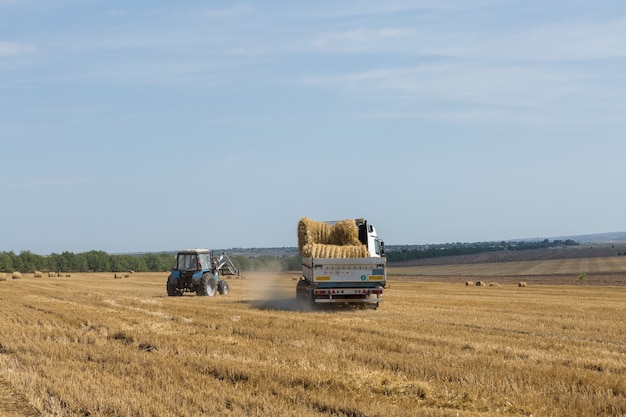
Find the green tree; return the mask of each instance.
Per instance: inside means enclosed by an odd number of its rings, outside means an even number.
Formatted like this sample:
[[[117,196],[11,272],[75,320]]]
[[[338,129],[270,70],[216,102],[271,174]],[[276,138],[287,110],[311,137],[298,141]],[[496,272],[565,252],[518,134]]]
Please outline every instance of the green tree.
[[[80,253],[73,256],[73,259],[71,267],[71,271],[78,272],[87,272],[89,269],[88,264],[87,257],[85,253]]]
[[[21,272],[23,268],[22,259],[13,252],[9,252],[9,255],[11,259],[13,270],[7,272],[19,271]]]
[[[12,272],[13,270],[13,265],[11,256],[7,252],[4,252],[0,253],[0,272]]]
[[[88,270],[94,272],[107,272],[112,271],[111,267],[110,256],[105,252],[92,250],[94,251],[87,252],[86,255],[87,260]]]
[[[295,257],[290,257],[286,259],[286,270],[291,271],[300,271],[302,268],[302,260],[300,256],[293,256]]]
[[[141,272],[148,271],[148,267],[145,260],[143,256],[134,256],[130,262],[130,266],[129,270]]]
[[[241,271],[247,271],[251,270],[252,263],[248,257],[242,255],[238,255],[231,258],[231,259],[234,265]]]
[[[143,256],[147,267],[149,271],[154,272],[163,272],[172,269],[173,258],[169,255],[149,253]]]
[[[37,264],[38,256],[29,251],[22,251],[18,257],[21,262],[21,272],[34,272],[37,268]]]

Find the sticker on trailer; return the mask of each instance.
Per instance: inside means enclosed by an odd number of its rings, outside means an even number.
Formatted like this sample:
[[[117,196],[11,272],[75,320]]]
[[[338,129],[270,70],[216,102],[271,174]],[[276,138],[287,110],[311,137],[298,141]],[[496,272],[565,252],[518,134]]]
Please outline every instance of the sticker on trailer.
[[[350,270],[324,270],[323,273],[327,275],[350,275],[354,272]]]

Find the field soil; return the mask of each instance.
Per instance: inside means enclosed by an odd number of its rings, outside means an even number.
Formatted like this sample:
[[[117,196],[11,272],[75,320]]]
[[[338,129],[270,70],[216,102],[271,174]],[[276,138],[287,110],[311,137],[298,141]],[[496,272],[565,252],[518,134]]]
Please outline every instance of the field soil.
[[[522,281],[535,284],[587,286],[591,285],[608,286],[622,286],[626,285],[626,248],[606,244],[605,247],[584,247],[515,251],[491,252],[469,255],[434,258],[390,263],[389,274],[396,279],[414,281],[431,281],[455,283],[482,280],[504,284],[516,284]]]
[[[30,405],[26,399],[20,394],[4,379],[0,378],[0,417],[23,417],[38,416],[41,414]]]
[[[294,296],[298,273],[252,273],[229,281],[231,292],[228,296],[200,297],[191,294],[168,298],[165,286],[167,273],[138,273],[116,280],[112,274],[74,274],[70,277],[38,278],[23,273],[22,279],[0,282],[0,416],[268,416],[403,417],[407,415],[441,417],[534,416],[626,416],[626,286],[618,284],[626,275],[625,257],[589,259],[585,265],[574,259],[470,264],[390,267],[388,285],[379,310],[343,306],[321,309],[297,303]],[[464,285],[469,278],[497,284],[485,287]],[[527,287],[517,287],[520,280],[529,281]]]

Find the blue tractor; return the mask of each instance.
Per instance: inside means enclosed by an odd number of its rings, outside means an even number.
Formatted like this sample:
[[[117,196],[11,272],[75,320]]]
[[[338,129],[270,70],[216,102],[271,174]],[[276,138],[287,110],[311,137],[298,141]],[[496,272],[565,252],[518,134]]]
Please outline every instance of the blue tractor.
[[[215,257],[213,251],[206,249],[189,249],[178,252],[176,259],[176,266],[171,272],[167,280],[167,292],[168,296],[178,296],[182,295],[186,292],[194,292],[199,296],[214,296],[217,292],[222,295],[227,295],[229,292],[229,285],[227,281],[220,279],[220,275],[235,275],[239,276],[239,271],[225,253]]]

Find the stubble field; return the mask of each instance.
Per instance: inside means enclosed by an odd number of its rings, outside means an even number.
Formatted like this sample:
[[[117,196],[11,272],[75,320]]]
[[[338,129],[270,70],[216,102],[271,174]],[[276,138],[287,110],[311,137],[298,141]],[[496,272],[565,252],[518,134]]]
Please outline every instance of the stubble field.
[[[113,274],[78,274],[61,278],[36,278],[24,274],[22,279],[0,282],[0,415],[7,416],[352,416],[626,416],[626,286],[595,285],[555,285],[538,282],[522,288],[491,273],[485,278],[499,283],[491,287],[464,286],[465,275],[432,274],[391,268],[385,299],[378,310],[351,308],[312,310],[296,305],[294,274],[248,274],[245,279],[230,279],[231,295],[211,297],[166,297],[165,274],[135,274],[123,279],[113,279]],[[626,279],[620,269],[606,272]]]

